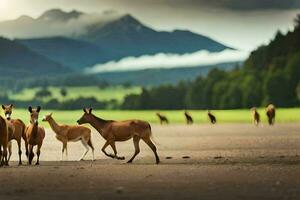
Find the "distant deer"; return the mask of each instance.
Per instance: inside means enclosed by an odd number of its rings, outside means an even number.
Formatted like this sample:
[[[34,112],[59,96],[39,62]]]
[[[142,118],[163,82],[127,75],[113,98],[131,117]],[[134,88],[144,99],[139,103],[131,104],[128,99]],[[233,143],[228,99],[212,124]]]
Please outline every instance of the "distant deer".
[[[156,159],[157,164],[160,162],[156,147],[151,140],[151,127],[149,123],[145,121],[137,120],[116,121],[110,120],[105,120],[98,117],[92,114],[92,108],[83,109],[84,113],[82,117],[77,121],[79,125],[80,124],[88,123],[95,128],[106,141],[103,147],[102,146],[102,151],[105,155],[109,157],[119,159],[124,161],[125,157],[118,157],[115,142],[118,141],[126,141],[133,138],[133,141],[135,149],[135,153],[128,162],[130,164],[139,153],[140,151],[139,142],[141,138],[149,147],[150,147],[154,154]],[[108,145],[110,145],[114,152],[114,155],[108,154],[105,150]]]
[[[217,122],[216,119],[216,118],[208,109],[208,113],[207,113],[211,123],[214,124]]]
[[[190,114],[186,111],[184,113],[186,120],[186,122],[189,126],[189,124],[193,124],[193,119]]]
[[[168,124],[169,124],[169,122],[166,116],[163,115],[157,112],[156,114],[158,117],[160,121],[161,126],[163,123]]]
[[[45,132],[44,128],[39,126],[38,123],[39,111],[40,113],[41,107],[39,106],[35,109],[34,109],[30,106],[29,105],[28,110],[30,113],[30,124],[27,126],[25,131],[26,139],[25,145],[27,146],[28,152],[28,162],[30,166],[34,157],[33,148],[33,147],[37,145],[37,153],[36,151],[37,156],[37,160],[36,165],[39,165],[39,161],[41,146],[42,148],[43,141],[45,137]]]
[[[11,140],[15,140],[17,141],[18,149],[19,161],[19,165],[22,165],[21,156],[22,153],[21,148],[21,140],[23,137],[24,141],[26,140],[25,133],[25,129],[26,127],[22,120],[18,119],[11,119],[11,116],[13,108],[13,104],[9,104],[11,105],[2,105],[2,108],[4,111],[5,116],[8,121],[9,125],[9,132],[13,131],[11,132],[13,133],[9,133],[9,136],[8,141],[9,139],[8,148],[9,154],[8,158],[8,162],[10,160],[12,153],[12,147]],[[26,149],[26,155],[28,155],[28,149]],[[12,127],[12,128],[10,127],[11,125]]]
[[[251,109],[253,112],[253,121],[256,126],[258,126],[258,125],[260,122],[260,116],[258,112],[257,111],[256,107],[254,107]]]
[[[93,159],[94,161],[94,148],[91,141],[91,130],[88,128],[83,126],[75,125],[58,125],[54,119],[53,120],[52,113],[51,114],[45,115],[43,119],[43,121],[47,121],[52,129],[56,134],[56,138],[63,143],[61,158],[62,161],[63,159],[63,155],[65,150],[66,152],[66,157],[68,157],[67,144],[69,142],[74,142],[81,141],[86,150],[85,151],[79,160],[83,160],[83,159],[89,151],[89,146],[92,150]]]
[[[7,153],[8,143],[8,125],[6,120],[1,116],[0,117],[0,166],[7,165],[8,165]]]
[[[268,118],[268,121],[269,125],[274,125],[275,121],[275,106],[273,104],[269,104],[266,109],[266,114]]]

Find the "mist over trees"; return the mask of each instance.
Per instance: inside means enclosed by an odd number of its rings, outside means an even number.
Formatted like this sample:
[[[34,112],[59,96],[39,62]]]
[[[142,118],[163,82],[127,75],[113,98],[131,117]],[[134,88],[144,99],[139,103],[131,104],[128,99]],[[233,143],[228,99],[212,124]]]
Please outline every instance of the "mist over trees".
[[[250,56],[241,67],[237,67],[233,70],[228,72],[218,69],[214,69],[205,77],[200,76],[195,80],[191,82],[182,82],[175,86],[167,85],[163,85],[149,89],[143,88],[141,95],[130,95],[125,98],[122,107],[124,109],[222,109],[249,108],[255,106],[264,106],[271,103],[281,107],[291,107],[300,105],[299,95],[300,75],[300,14],[295,20],[295,29],[289,32],[285,35],[278,31],[274,39],[266,46],[262,46],[252,52]]]

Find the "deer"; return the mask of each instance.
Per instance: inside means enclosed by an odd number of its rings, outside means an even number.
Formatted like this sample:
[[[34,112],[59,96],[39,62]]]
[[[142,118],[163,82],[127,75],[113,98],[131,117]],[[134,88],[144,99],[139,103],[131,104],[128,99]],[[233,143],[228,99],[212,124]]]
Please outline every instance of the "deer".
[[[256,126],[258,126],[260,122],[260,115],[257,111],[257,109],[258,108],[254,107],[251,109],[253,112],[253,121]]]
[[[189,124],[193,124],[193,119],[190,114],[186,111],[184,113],[186,120],[186,122],[189,126]]]
[[[91,130],[88,128],[83,126],[75,125],[60,125],[53,119],[52,114],[52,113],[49,114],[44,116],[42,121],[47,122],[48,122],[53,131],[55,132],[57,140],[61,141],[63,145],[62,147],[61,160],[62,161],[63,161],[63,157],[64,151],[66,152],[66,156],[68,161],[68,156],[67,143],[70,142],[74,142],[81,141],[81,142],[86,150],[80,158],[79,161],[83,160],[89,150],[89,146],[92,150],[93,159],[94,161],[94,148],[91,141]]]
[[[2,108],[4,112],[6,118],[8,122],[9,128],[9,135],[8,142],[9,140],[8,147],[8,153],[9,151],[8,161],[10,160],[12,153],[12,145],[11,141],[14,140],[16,140],[18,146],[19,164],[20,165],[22,165],[21,155],[22,155],[21,147],[21,143],[22,137],[24,141],[26,140],[25,133],[25,129],[26,127],[23,121],[19,119],[11,119],[11,116],[14,105],[12,104],[8,104],[10,105],[2,105]],[[26,156],[28,153],[28,149],[26,149]]]
[[[148,122],[140,120],[128,120],[122,121],[106,120],[96,116],[92,112],[92,108],[84,108],[83,111],[84,112],[82,116],[77,122],[79,125],[88,123],[97,130],[100,134],[106,141],[102,148],[102,152],[107,156],[115,159],[124,160],[126,157],[121,157],[117,155],[117,150],[114,142],[122,141],[126,141],[133,138],[133,141],[135,149],[134,155],[126,163],[131,163],[140,152],[139,142],[141,139],[150,147],[154,154],[156,160],[156,164],[159,164],[160,160],[157,151],[156,147],[151,140],[152,133],[150,124]],[[108,154],[105,150],[109,144],[115,154]]]
[[[166,116],[163,115],[157,112],[156,114],[158,117],[160,121],[161,126],[163,123],[168,124],[169,124],[169,122]]]
[[[208,109],[208,113],[207,113],[211,123],[214,124],[217,122],[216,119],[216,118]]]
[[[274,125],[275,121],[275,113],[276,115],[275,106],[273,104],[269,104],[266,109],[266,114],[268,118],[268,121],[269,125]]]
[[[33,148],[35,146],[37,146],[37,150],[36,152],[37,156],[37,160],[36,165],[39,165],[39,160],[41,149],[45,135],[45,131],[43,127],[39,126],[38,122],[39,114],[41,107],[39,106],[35,109],[30,106],[29,105],[28,110],[30,114],[30,124],[27,126],[25,131],[26,139],[25,145],[28,150],[28,164],[31,165],[34,157]]]
[[[8,124],[6,120],[6,119],[1,116],[0,117],[0,166],[6,165],[8,166],[7,152],[8,144]]]

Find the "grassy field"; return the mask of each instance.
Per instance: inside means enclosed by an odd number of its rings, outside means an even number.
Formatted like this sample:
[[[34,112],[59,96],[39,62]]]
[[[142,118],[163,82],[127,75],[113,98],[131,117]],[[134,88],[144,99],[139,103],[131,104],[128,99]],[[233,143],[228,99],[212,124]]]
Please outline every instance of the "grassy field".
[[[109,110],[96,110],[92,112],[98,116],[105,119],[123,120],[128,119],[140,119],[148,121],[152,123],[159,123],[158,119],[155,114],[157,111],[131,111]],[[243,109],[245,110],[218,110],[212,111],[217,118],[218,123],[252,123],[252,114],[250,110]],[[42,110],[40,116],[40,121],[44,115],[48,113],[53,112],[53,116],[59,123],[74,124],[80,118],[83,113],[82,110],[71,111],[53,110],[55,111],[46,110]],[[276,123],[295,122],[300,122],[300,108],[278,108],[276,115]],[[175,111],[158,111],[161,113],[167,116],[170,122],[176,124],[185,123],[185,119],[182,110],[177,110]],[[207,115],[205,110],[191,110],[190,113],[193,116],[195,123],[200,124],[204,123],[208,123]],[[29,122],[29,114],[27,110],[23,109],[16,109],[13,114],[13,118],[19,118],[23,120],[27,123]],[[263,123],[267,122],[265,113],[264,109],[259,109],[259,113],[261,114],[261,118]],[[46,126],[49,124],[40,123]]]
[[[114,99],[118,101],[122,101],[124,97],[128,94],[137,94],[141,92],[141,88],[139,87],[135,87],[125,88],[121,86],[110,87],[102,89],[98,87],[94,86],[89,86],[91,87],[65,87],[67,94],[65,97],[60,94],[61,87],[50,87],[48,88],[52,95],[48,98],[42,99],[46,101],[50,99],[50,98],[54,98],[60,101],[72,99],[75,99],[79,97],[94,97],[98,100],[109,100]],[[15,100],[21,100],[23,101],[28,100],[32,100],[35,96],[36,92],[40,90],[41,88],[36,87],[38,88],[29,88],[25,89],[20,92],[16,93],[9,93],[8,95],[10,99]]]

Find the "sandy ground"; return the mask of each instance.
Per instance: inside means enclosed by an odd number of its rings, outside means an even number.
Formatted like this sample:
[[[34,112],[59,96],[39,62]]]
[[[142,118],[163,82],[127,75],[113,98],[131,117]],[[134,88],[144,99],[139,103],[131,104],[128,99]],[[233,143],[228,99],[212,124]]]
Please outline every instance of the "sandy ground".
[[[153,154],[141,140],[141,152],[137,157],[133,164],[127,164],[123,161],[106,158],[100,150],[104,141],[96,131],[93,132],[93,141],[95,148],[96,161],[90,161],[92,152],[89,152],[86,161],[76,161],[84,151],[81,143],[69,143],[69,161],[60,162],[61,143],[56,140],[53,133],[50,129],[46,129],[46,137],[42,149],[40,166],[27,166],[23,155],[24,166],[17,166],[17,156],[16,145],[14,141],[12,161],[9,167],[0,168],[0,199],[64,199],[68,198],[77,199],[223,199],[300,199],[300,123],[297,124],[277,124],[273,127],[265,126],[254,127],[250,124],[239,124],[199,125],[187,126],[183,125],[153,126],[153,134],[162,163],[155,166]],[[125,156],[127,160],[132,156],[134,149],[131,141],[116,144],[120,156]]]

